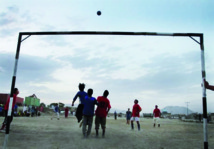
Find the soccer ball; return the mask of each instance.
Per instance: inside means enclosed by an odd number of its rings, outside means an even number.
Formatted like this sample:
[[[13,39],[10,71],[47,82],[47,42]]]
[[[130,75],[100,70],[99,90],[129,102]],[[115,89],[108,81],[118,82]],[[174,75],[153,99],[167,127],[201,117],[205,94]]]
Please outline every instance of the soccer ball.
[[[101,11],[97,11],[97,15],[100,16],[101,15]]]

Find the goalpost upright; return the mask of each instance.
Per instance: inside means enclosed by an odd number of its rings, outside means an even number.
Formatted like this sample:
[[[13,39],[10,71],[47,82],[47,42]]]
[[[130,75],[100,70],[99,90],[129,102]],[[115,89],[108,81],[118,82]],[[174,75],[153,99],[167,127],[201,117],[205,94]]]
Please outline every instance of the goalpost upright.
[[[12,111],[13,95],[13,91],[15,87],[17,70],[20,51],[21,46],[21,42],[25,40],[32,35],[119,35],[138,36],[164,36],[189,37],[199,44],[200,44],[201,54],[201,61],[202,81],[203,86],[202,89],[202,93],[203,113],[203,122],[204,142],[204,149],[208,149],[208,144],[207,123],[207,104],[206,93],[206,89],[204,85],[204,81],[203,81],[206,77],[205,68],[204,47],[204,43],[203,34],[201,33],[168,33],[148,32],[125,32],[99,31],[65,31],[63,32],[20,32],[18,38],[17,48],[16,52],[14,69],[12,79],[10,95],[10,101],[8,111],[7,119],[9,120],[6,126],[6,130],[5,137],[3,145],[3,149],[5,149],[7,146],[9,135],[10,126],[10,122]],[[198,41],[193,37],[197,37],[201,40],[199,41]],[[22,40],[22,36],[28,36],[23,39]]]

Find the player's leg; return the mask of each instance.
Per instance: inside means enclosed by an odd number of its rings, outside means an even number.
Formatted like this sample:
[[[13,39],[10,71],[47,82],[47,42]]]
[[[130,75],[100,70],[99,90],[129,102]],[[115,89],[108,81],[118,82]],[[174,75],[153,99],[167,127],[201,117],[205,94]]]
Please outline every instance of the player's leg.
[[[130,122],[130,117],[128,115],[127,119],[127,123],[129,126]]]
[[[6,126],[7,120],[7,111],[8,113],[7,109],[5,112],[5,116],[4,120],[2,124],[2,126],[0,130],[4,130]]]
[[[86,128],[87,122],[87,118],[88,117],[84,116],[83,117],[82,124],[83,122],[82,128],[82,132],[84,137],[86,137]]]
[[[57,113],[57,119],[59,120],[60,119],[59,112],[55,112]]]
[[[140,132],[140,126],[139,117],[135,117],[135,120],[137,124],[138,129]]]
[[[53,111],[51,118],[51,120],[54,118],[55,112]]]
[[[98,137],[99,133],[99,126],[100,122],[99,121],[99,117],[97,115],[95,118],[95,127],[96,133],[96,137]]]
[[[91,132],[92,125],[93,121],[93,116],[92,116],[88,118],[88,127],[87,136],[89,136]]]
[[[101,118],[101,122],[102,132],[102,137],[105,137],[105,133],[106,125],[106,118]]]
[[[160,126],[160,119],[161,118],[157,117],[157,122],[159,128]]]
[[[153,121],[153,127],[157,126],[156,125],[156,118],[154,116]]]
[[[134,130],[134,126],[133,121],[134,121],[134,117],[131,117],[131,129]]]

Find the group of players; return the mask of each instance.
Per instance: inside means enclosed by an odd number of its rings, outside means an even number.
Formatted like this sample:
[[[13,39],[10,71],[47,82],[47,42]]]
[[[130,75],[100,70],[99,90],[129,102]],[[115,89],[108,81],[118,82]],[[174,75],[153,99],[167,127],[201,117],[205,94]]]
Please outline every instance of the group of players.
[[[99,128],[101,124],[102,132],[102,137],[106,136],[105,135],[106,123],[106,118],[111,107],[109,99],[106,97],[109,95],[109,91],[107,90],[104,91],[103,95],[98,97],[97,99],[93,97],[92,98],[93,93],[93,89],[88,89],[87,94],[84,90],[85,86],[85,84],[81,83],[79,85],[79,90],[73,99],[72,106],[74,106],[74,103],[79,96],[79,104],[76,111],[75,115],[77,118],[78,122],[80,122],[80,128],[82,124],[82,132],[84,137],[88,137],[90,135],[92,126],[94,113],[95,107],[96,104],[97,106],[95,113],[95,123],[96,137],[98,137],[99,133]],[[87,125],[89,127],[86,129]]]
[[[107,97],[109,94],[108,90],[105,90],[102,96],[100,96],[96,99],[97,98],[92,97],[93,91],[93,89],[88,89],[87,94],[84,90],[85,86],[85,84],[81,83],[79,85],[79,90],[76,94],[73,99],[72,106],[74,106],[74,103],[79,96],[80,101],[75,114],[79,124],[80,121],[80,128],[82,125],[82,132],[84,137],[88,137],[90,135],[93,121],[94,111],[94,109],[95,111],[95,123],[96,137],[98,137],[99,133],[99,128],[101,125],[102,131],[102,137],[106,136],[105,135],[106,123],[106,118],[111,107],[109,99]],[[142,109],[138,103],[138,102],[137,98],[136,100],[135,98],[134,103],[132,110],[132,114],[128,109],[127,114],[127,123],[128,125],[130,120],[131,122],[131,129],[134,130],[134,121],[136,121],[139,132],[140,130],[140,124],[139,120],[140,116],[140,113]],[[159,128],[160,126],[159,120],[160,116],[160,109],[159,111],[157,104],[153,112],[154,116],[154,128],[156,125],[157,122]],[[95,108],[95,104],[96,105],[97,105],[96,111]],[[128,115],[131,113],[130,117]],[[87,125],[89,127],[86,129]]]
[[[84,91],[85,85],[80,83],[79,86],[79,90],[73,99],[72,106],[74,106],[74,103],[79,96],[80,102],[77,108],[76,115],[78,121],[79,123],[82,119],[82,123],[83,125],[82,130],[84,137],[88,137],[90,135],[92,126],[94,113],[95,105],[97,105],[97,107],[95,111],[95,125],[96,135],[98,138],[99,132],[99,128],[101,124],[102,131],[102,135],[104,138],[105,134],[106,124],[106,118],[111,107],[109,99],[107,97],[109,94],[108,90],[104,90],[103,96],[99,96],[97,99],[93,97],[92,98],[93,90],[94,89],[88,89],[87,93]],[[137,99],[135,99],[131,117],[127,118],[127,124],[129,124],[129,120],[131,120],[131,128],[134,129],[134,123],[132,122],[136,121],[138,129],[139,131],[140,129],[140,125],[139,120],[141,108],[139,104]],[[5,118],[0,129],[1,132],[5,132],[6,127],[7,123],[11,123],[13,119],[13,113],[9,118],[11,119],[8,119],[8,111],[10,99],[9,97],[4,107],[5,113]],[[155,128],[157,122],[158,126],[159,128],[160,126],[159,119],[161,114],[159,110],[157,104],[153,112],[154,116],[154,126]],[[17,96],[19,92],[18,88],[14,88],[13,93],[12,113],[14,112],[13,110],[15,105]],[[209,85],[209,84],[204,78],[204,83],[203,83],[206,89],[209,89],[214,91],[214,87],[213,85]],[[86,126],[88,126],[88,129],[86,129]]]
[[[126,113],[126,120],[128,121],[125,123],[129,125],[130,123],[130,119],[131,121],[131,126],[132,130],[134,130],[134,126],[133,122],[136,121],[139,132],[140,130],[140,124],[139,122],[140,114],[139,114],[142,109],[141,108],[139,104],[138,105],[138,100],[136,99],[135,98],[133,107],[132,109],[132,113],[128,107],[128,111]],[[159,121],[161,114],[160,110],[159,110],[157,105],[156,105],[154,110],[153,111],[153,120],[154,124],[153,126],[155,127],[157,123],[159,128],[160,126],[160,119]]]

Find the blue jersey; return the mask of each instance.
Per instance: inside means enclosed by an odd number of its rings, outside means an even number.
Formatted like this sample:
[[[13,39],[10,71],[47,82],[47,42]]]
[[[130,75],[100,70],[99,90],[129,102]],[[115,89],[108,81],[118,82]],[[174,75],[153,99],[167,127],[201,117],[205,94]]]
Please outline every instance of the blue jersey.
[[[84,91],[81,91],[77,92],[77,93],[73,99],[74,102],[77,98],[78,97],[79,97],[80,103],[81,104],[85,103],[84,102],[85,96],[87,96],[87,93]]]
[[[97,104],[97,100],[93,97],[90,97],[86,96],[84,100],[84,101],[83,115],[89,116],[93,116],[94,114],[95,104]]]
[[[57,106],[56,105],[54,111],[57,112],[59,112],[59,107]]]

